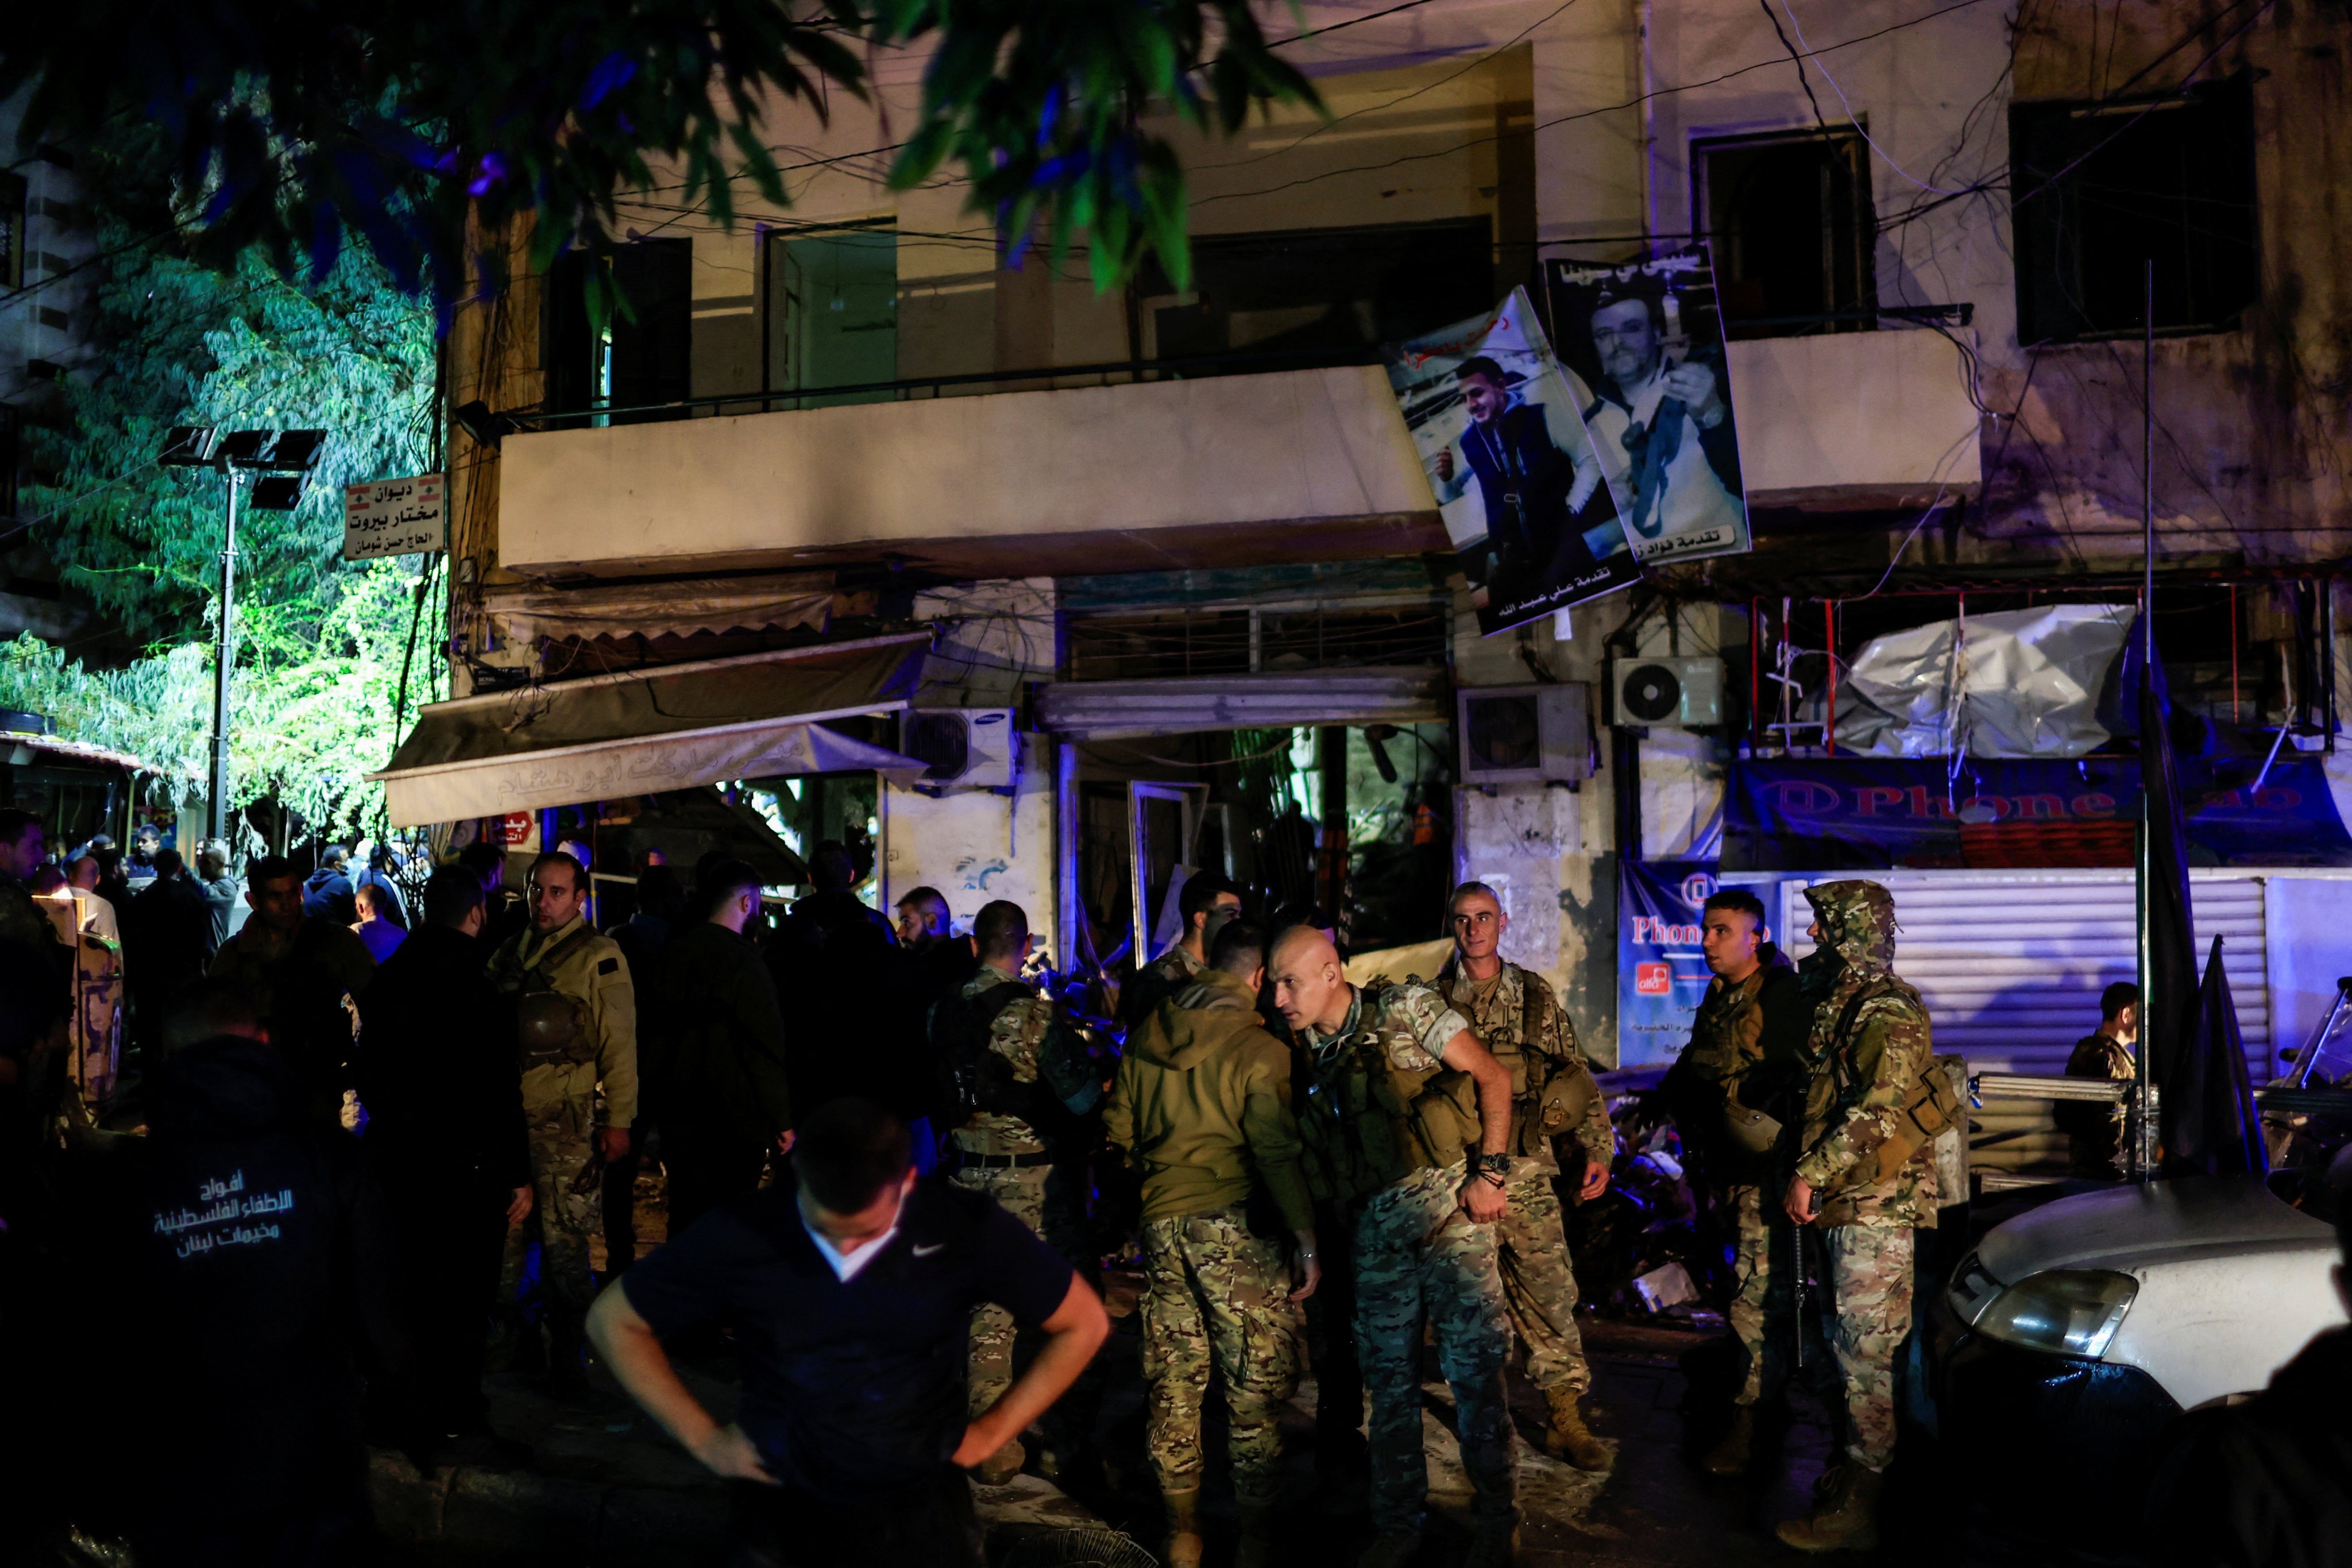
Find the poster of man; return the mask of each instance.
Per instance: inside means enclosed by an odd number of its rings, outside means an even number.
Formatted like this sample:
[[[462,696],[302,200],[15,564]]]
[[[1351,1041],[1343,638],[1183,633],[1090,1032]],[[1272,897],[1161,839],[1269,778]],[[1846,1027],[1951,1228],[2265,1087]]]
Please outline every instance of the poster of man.
[[[1577,414],[1579,400],[1551,352],[1523,289],[1495,311],[1393,348],[1388,360],[1391,382],[1472,592],[1482,633],[1489,635],[1627,586],[1641,575],[1598,458]]]
[[[1637,558],[1643,563],[1745,552],[1751,547],[1724,342],[1707,243],[1703,240],[1647,261],[1606,267],[1556,260],[1550,264],[1552,321],[1567,372],[1589,395],[1579,406]]]

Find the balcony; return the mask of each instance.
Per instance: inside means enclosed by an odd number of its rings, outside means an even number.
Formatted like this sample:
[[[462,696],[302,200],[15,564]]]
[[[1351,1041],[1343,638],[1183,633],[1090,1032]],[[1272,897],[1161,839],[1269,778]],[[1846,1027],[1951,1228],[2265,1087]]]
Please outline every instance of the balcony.
[[[948,576],[982,577],[1283,563],[1445,549],[1445,536],[1381,366],[1357,364],[765,412],[510,435],[503,443],[499,563],[529,576],[630,575],[896,560]]]
[[[1218,375],[1206,364],[1068,367],[1034,373],[1039,380],[1098,375],[1103,384],[940,396],[949,380],[1001,385],[1015,373],[855,389],[896,400],[768,412],[760,395],[619,412],[609,426],[511,433],[503,445],[498,561],[513,573],[556,580],[832,566],[889,560],[940,576],[975,578],[1265,565],[1444,552],[1449,545],[1381,365],[1328,364]],[[1746,480],[1755,504],[1838,511],[1925,503],[1940,487],[1965,495],[1978,483],[1977,419],[1959,349],[1941,332],[1890,331],[1733,342],[1728,348]]]

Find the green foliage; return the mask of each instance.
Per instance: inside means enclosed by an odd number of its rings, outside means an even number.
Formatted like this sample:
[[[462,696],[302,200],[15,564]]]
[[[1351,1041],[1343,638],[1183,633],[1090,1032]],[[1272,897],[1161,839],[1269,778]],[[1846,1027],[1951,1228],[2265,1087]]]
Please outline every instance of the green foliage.
[[[1015,261],[1042,229],[1057,265],[1071,245],[1084,239],[1097,290],[1123,283],[1148,252],[1155,254],[1179,290],[1190,287],[1184,174],[1173,145],[1139,127],[1143,117],[1171,109],[1191,125],[1234,133],[1254,106],[1278,101],[1319,102],[1307,77],[1273,52],[1247,0],[1144,0],[1124,5],[1091,0],[877,0],[875,32],[890,42],[937,35],[937,50],[927,72],[921,121],[894,165],[891,182],[900,189],[920,184],[948,157],[960,160],[973,188],[972,210],[991,213]]]
[[[279,276],[329,281],[355,236],[404,293],[429,290],[446,313],[466,292],[469,260],[497,287],[509,239],[527,223],[536,268],[574,243],[611,247],[618,194],[656,184],[649,156],[682,171],[685,200],[730,223],[733,179],[745,178],[772,204],[787,199],[762,118],[776,100],[824,115],[829,90],[866,93],[859,45],[935,44],[921,121],[893,176],[910,184],[952,155],[976,180],[976,202],[1019,247],[1042,223],[1058,251],[1085,236],[1099,287],[1122,280],[1154,250],[1172,277],[1186,277],[1182,176],[1172,147],[1137,126],[1160,109],[1232,132],[1255,103],[1317,100],[1305,77],[1272,53],[1248,0],[637,0],[627,5],[483,0],[455,7],[373,0],[292,6],[243,0],[156,6],[144,0],[88,0],[78,5],[19,8],[0,47],[0,101],[28,89],[21,142],[95,140],[124,119],[162,128],[196,258],[234,276],[256,250]]]
[[[326,428],[330,440],[300,507],[289,513],[240,510],[239,598],[276,605],[317,627],[340,594],[342,484],[425,471],[430,462],[435,350],[430,312],[401,296],[364,252],[346,253],[316,289],[296,288],[251,254],[223,274],[173,243],[137,244],[169,208],[163,139],[151,131],[115,132],[89,152],[93,230],[102,254],[84,321],[97,354],[93,374],[61,384],[66,422],[28,431],[34,469],[48,482],[27,487],[22,509],[41,521],[36,534],[71,583],[136,638],[174,640],[202,636],[217,587],[226,481],[213,471],[152,468],[166,430],[177,424]]]
[[[253,629],[253,657],[241,660],[231,690],[231,799],[239,803],[270,793],[324,832],[349,838],[375,824],[383,791],[360,776],[384,764],[394,740],[394,707],[415,604],[415,567],[400,561],[378,561],[352,569],[344,591],[315,627],[292,634],[293,618],[267,609]],[[209,772],[213,665],[209,644],[187,643],[113,671],[89,671],[58,648],[27,635],[0,646],[0,706],[48,713],[61,736],[133,754],[160,771],[152,785],[159,796],[182,804],[205,791]],[[409,702],[436,700],[445,685],[438,663],[420,656],[410,686]]]

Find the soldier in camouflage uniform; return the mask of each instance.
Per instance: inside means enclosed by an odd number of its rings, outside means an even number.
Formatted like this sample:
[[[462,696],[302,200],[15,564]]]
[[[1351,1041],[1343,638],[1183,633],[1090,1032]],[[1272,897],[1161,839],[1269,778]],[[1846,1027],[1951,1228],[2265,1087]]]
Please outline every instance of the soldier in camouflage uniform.
[[[1551,1415],[1546,1450],[1583,1470],[1607,1468],[1610,1453],[1586,1428],[1579,1405],[1592,1381],[1573,1313],[1579,1298],[1556,1182],[1561,1173],[1551,1135],[1541,1127],[1538,1091],[1554,1072],[1580,1078],[1585,1110],[1570,1130],[1583,1154],[1578,1200],[1591,1201],[1607,1190],[1616,1140],[1606,1105],[1579,1049],[1573,1026],[1543,977],[1502,959],[1498,944],[1508,922],[1498,895],[1486,884],[1472,881],[1454,889],[1448,910],[1457,952],[1436,980],[1439,992],[1470,1024],[1482,1043],[1513,1074],[1514,1107],[1507,1207],[1497,1227],[1501,1273],[1513,1328],[1524,1348],[1528,1381],[1547,1397]]]
[[[1213,1367],[1224,1390],[1229,1415],[1227,1449],[1244,1529],[1235,1568],[1260,1568],[1271,1560],[1281,1411],[1299,1378],[1299,1306],[1320,1280],[1312,1203],[1290,1104],[1290,1053],[1261,1026],[1254,1005],[1265,967],[1265,932],[1237,921],[1223,926],[1199,976],[1131,1033],[1104,1117],[1107,1134],[1139,1171],[1147,1293],[1141,1304],[1150,1451],[1169,1515],[1169,1568],[1192,1568],[1200,1563],[1201,1413]],[[1294,1292],[1281,1247],[1253,1233],[1245,1209],[1254,1187],[1261,1191],[1296,1240],[1302,1282]]]
[[[2053,1108],[2053,1120],[2069,1139],[2071,1173],[2076,1177],[2109,1180],[2125,1179],[2130,1173],[2129,1112],[2126,1102],[2060,1101]],[[2139,989],[2131,982],[2116,982],[2104,989],[2100,1029],[2075,1043],[2065,1066],[2065,1076],[2135,1083],[2138,1073],[2135,1053]]]
[[[588,1241],[601,1225],[599,1189],[585,1173],[594,1159],[617,1160],[626,1155],[638,1098],[635,1002],[632,978],[618,944],[586,925],[583,914],[586,890],[585,869],[568,853],[542,854],[530,868],[528,895],[531,923],[502,943],[488,962],[488,975],[499,991],[515,998],[522,1093],[541,1243],[541,1284],[546,1303],[551,1391],[573,1398],[586,1392],[582,1364],[585,1316],[593,1290]],[[509,1233],[500,1299],[510,1300],[520,1277],[525,1244],[520,1226]],[[595,1125],[595,1095],[602,1084],[606,1124]]]
[[[1933,1062],[1930,1018],[1916,992],[1892,973],[1895,925],[1893,896],[1877,883],[1845,879],[1806,889],[1816,918],[1810,932],[1821,945],[1801,967],[1808,990],[1818,998],[1808,1047],[1813,1067],[1799,1160],[1782,1202],[1791,1219],[1826,1230],[1832,1347],[1844,1388],[1848,1431],[1845,1458],[1811,1516],[1779,1526],[1782,1542],[1804,1551],[1864,1549],[1876,1545],[1875,1506],[1895,1441],[1895,1363],[1912,1321],[1914,1234],[1937,1223],[1936,1168],[1923,1145],[1888,1173],[1881,1150],[1903,1147],[1902,1115]]]
[[[1043,1055],[1058,1021],[1054,1002],[1020,980],[1030,941],[1026,914],[1017,904],[999,900],[982,908],[972,926],[980,966],[957,992],[935,1006],[929,1025],[934,1049],[950,1062],[964,1048],[983,1043],[1005,1085],[993,1096],[1002,1106],[1034,1100],[1041,1109],[1027,1115],[1007,1109],[975,1110],[951,1131],[956,1163],[949,1179],[957,1185],[986,1194],[1082,1268],[1087,1250],[1082,1202],[1049,1182],[1057,1155],[1041,1121],[1059,1120]],[[1010,1312],[990,1303],[975,1308],[970,1331],[969,1408],[976,1415],[994,1404],[1013,1383],[1015,1327]],[[974,1470],[985,1485],[1003,1485],[1027,1459],[1024,1446],[1015,1438]],[[1084,1395],[1057,1418],[1073,1424],[1085,1419]]]
[[[1727,1316],[1746,1363],[1730,1429],[1699,1462],[1710,1473],[1730,1476],[1746,1469],[1752,1453],[1755,1406],[1765,1397],[1769,1361],[1776,1394],[1784,1367],[1770,1352],[1768,1316],[1786,1316],[1785,1268],[1795,1258],[1792,1232],[1777,1202],[1801,1127],[1811,1005],[1787,959],[1770,941],[1761,901],[1746,889],[1726,888],[1707,900],[1702,910],[1702,952],[1713,976],[1693,1023],[1691,1040],[1660,1089],[1682,1134],[1694,1181],[1704,1184],[1735,1216],[1737,1291]],[[1783,1254],[1782,1277],[1776,1279],[1775,1247]]]
[[[1418,1552],[1427,1494],[1419,1369],[1424,1316],[1435,1334],[1439,1364],[1453,1392],[1463,1467],[1475,1492],[1469,1568],[1492,1568],[1513,1561],[1517,1520],[1511,1428],[1502,1379],[1512,1340],[1498,1266],[1496,1226],[1507,1207],[1512,1077],[1434,989],[1416,983],[1361,992],[1343,978],[1336,948],[1318,930],[1298,926],[1278,939],[1271,964],[1276,1005],[1303,1047],[1309,1077],[1300,1123],[1314,1194],[1351,1213],[1357,1275],[1357,1346],[1370,1402],[1371,1519],[1378,1532],[1361,1568],[1403,1568]]]

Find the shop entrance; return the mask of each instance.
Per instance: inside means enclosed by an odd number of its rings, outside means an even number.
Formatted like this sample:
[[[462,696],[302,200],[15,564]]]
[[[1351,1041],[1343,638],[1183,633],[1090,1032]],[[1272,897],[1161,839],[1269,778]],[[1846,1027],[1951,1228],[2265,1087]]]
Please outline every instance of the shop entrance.
[[[1214,871],[1240,883],[1254,919],[1320,915],[1351,954],[1432,940],[1444,933],[1443,900],[1453,868],[1450,725],[1429,722],[1246,729],[1071,743],[1076,753],[1076,963],[1116,984],[1181,937],[1181,889],[1193,876]]]

